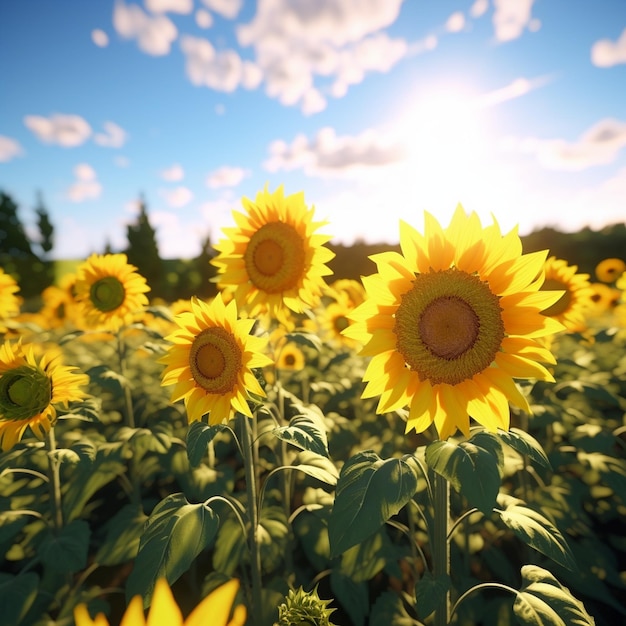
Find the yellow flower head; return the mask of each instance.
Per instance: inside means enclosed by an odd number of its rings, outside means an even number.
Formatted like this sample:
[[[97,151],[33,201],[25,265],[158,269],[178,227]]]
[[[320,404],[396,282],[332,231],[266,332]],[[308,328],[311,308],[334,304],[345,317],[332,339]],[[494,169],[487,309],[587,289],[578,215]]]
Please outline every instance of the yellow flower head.
[[[314,209],[306,206],[303,193],[284,196],[282,185],[272,194],[267,189],[258,193],[254,202],[246,198],[241,201],[248,214],[232,211],[237,227],[222,229],[227,238],[220,241],[214,248],[220,253],[211,262],[218,267],[219,287],[233,292],[240,310],[246,310],[252,317],[267,313],[279,319],[284,317],[283,306],[297,313],[316,305],[326,286],[322,277],[332,273],[325,264],[335,255],[323,245],[330,240],[330,236],[313,233],[326,222],[313,222]]]
[[[288,342],[279,349],[276,361],[276,368],[280,370],[293,371],[301,371],[305,366],[306,361],[304,353],[292,342]]]
[[[87,375],[73,373],[74,367],[63,366],[61,362],[61,353],[57,351],[46,352],[41,358],[37,360],[32,346],[24,347],[19,340],[15,345],[7,341],[0,348],[0,443],[3,450],[8,450],[20,441],[27,427],[42,440],[56,420],[56,405],[67,406],[69,402],[81,400],[85,395],[80,388],[88,383]]]
[[[616,281],[626,269],[626,264],[621,258],[606,258],[597,265],[595,271],[597,279],[604,283],[612,283]]]
[[[447,229],[443,229],[432,215],[425,213],[424,236],[404,222],[400,227],[401,253],[387,252],[371,256],[379,272],[362,280],[369,298],[350,315],[355,323],[343,332],[365,345],[360,354],[372,357],[364,376],[367,385],[362,397],[380,396],[376,412],[381,413],[410,407],[406,429],[421,432],[434,423],[441,439],[451,436],[459,429],[469,436],[469,415],[491,431],[509,428],[509,401],[529,412],[529,405],[514,383],[513,378],[538,378],[552,381],[553,377],[538,361],[554,363],[554,356],[534,339],[563,330],[562,324],[540,313],[558,300],[562,292],[540,291],[547,251],[523,255],[521,242],[516,229],[503,236],[496,222],[484,229],[475,213],[468,216],[459,205]]]
[[[81,304],[83,317],[86,325],[91,328],[115,331],[123,325],[132,322],[133,314],[149,303],[145,293],[150,290],[144,277],[136,272],[136,267],[128,263],[126,254],[111,254],[101,255],[93,254],[77,268],[77,278],[75,286],[76,300]]]
[[[255,321],[251,319],[238,319],[235,300],[225,306],[220,293],[209,305],[195,298],[191,302],[192,311],[180,314],[174,318],[179,328],[166,338],[173,344],[159,361],[167,365],[162,378],[162,386],[175,384],[171,397],[172,403],[184,398],[189,422],[200,420],[208,412],[210,424],[217,424],[229,419],[234,410],[251,417],[251,412],[247,402],[247,391],[260,396],[265,395],[252,370],[273,363],[262,351],[268,340],[250,334]]]
[[[587,309],[591,314],[600,315],[611,310],[618,304],[620,297],[620,293],[619,289],[614,288],[604,283],[590,283],[590,291],[587,297]]]
[[[166,580],[162,578],[156,581],[152,602],[147,617],[144,615],[142,596],[135,596],[129,604],[122,618],[120,626],[208,626],[243,626],[246,620],[247,613],[244,605],[238,605],[232,610],[239,584],[237,580],[233,579],[217,588],[199,603],[185,621]],[[74,610],[74,617],[76,626],[110,626],[107,618],[101,613],[92,619],[85,604],[80,604]]]
[[[15,316],[19,313],[20,305],[20,299],[16,294],[19,290],[19,286],[10,274],[5,273],[0,267],[0,332],[5,332],[6,329],[2,323],[2,320]]]
[[[589,274],[577,274],[577,266],[569,266],[565,260],[549,257],[546,262],[544,269],[545,273],[545,280],[541,290],[561,290],[565,292],[553,305],[542,311],[543,315],[556,318],[570,331],[579,331],[584,328],[585,316],[585,309],[592,291],[588,280]]]

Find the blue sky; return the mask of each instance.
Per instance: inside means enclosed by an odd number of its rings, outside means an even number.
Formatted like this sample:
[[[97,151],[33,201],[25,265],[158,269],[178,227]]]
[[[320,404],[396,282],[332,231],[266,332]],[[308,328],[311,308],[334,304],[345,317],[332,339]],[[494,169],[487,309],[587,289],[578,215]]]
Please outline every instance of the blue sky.
[[[110,242],[115,250],[126,245],[126,224],[136,217],[138,196],[143,193],[163,257],[196,256],[203,236],[216,241],[245,196],[252,197],[267,184],[272,191],[282,184],[287,194],[302,191],[336,242],[397,242],[400,218],[421,229],[424,209],[446,224],[458,201],[489,223],[492,214],[506,231],[518,224],[522,235],[546,225],[569,231],[626,221],[626,1],[619,0],[162,0],[2,0],[0,7],[0,189],[13,197],[29,230],[34,227],[37,190],[41,192],[56,230],[55,257],[83,258]]]

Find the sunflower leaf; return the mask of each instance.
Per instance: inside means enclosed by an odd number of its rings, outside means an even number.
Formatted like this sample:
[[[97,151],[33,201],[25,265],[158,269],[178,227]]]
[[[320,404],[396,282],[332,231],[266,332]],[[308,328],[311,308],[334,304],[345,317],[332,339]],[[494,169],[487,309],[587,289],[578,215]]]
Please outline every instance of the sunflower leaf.
[[[548,469],[551,469],[551,464],[544,450],[539,442],[526,432],[516,428],[512,428],[508,431],[498,431],[498,434],[504,443],[519,453],[528,457],[533,461]]]
[[[419,619],[424,619],[430,615],[437,608],[448,592],[452,587],[452,582],[449,575],[440,575],[436,577],[429,571],[425,571],[415,586],[416,608]]]
[[[154,586],[158,578],[165,577],[170,585],[174,583],[189,568],[196,557],[213,541],[219,525],[219,517],[208,507],[202,503],[190,504],[180,492],[168,496],[156,505],[145,525],[134,566],[127,583],[126,590],[127,603],[135,595],[142,595],[145,608],[150,604]]]
[[[276,437],[293,445],[302,450],[308,450],[327,457],[329,456],[328,445],[326,433],[322,422],[315,419],[313,412],[308,415],[300,415],[296,416],[290,420],[289,426],[285,426],[276,428],[272,431]]]
[[[380,459],[372,450],[357,453],[344,464],[338,480],[335,500],[329,521],[329,537],[331,549],[331,556],[337,556],[370,536],[380,528],[385,522],[402,509],[417,491],[420,469],[413,456],[407,455],[401,458]]]
[[[470,505],[475,507],[485,515],[489,515],[495,505],[501,482],[498,454],[494,447],[483,447],[469,441],[456,442],[452,440],[442,441],[438,440],[429,444],[426,449],[426,463],[431,469],[445,478],[451,483],[455,490],[465,497]]]
[[[199,421],[195,421],[189,427],[186,440],[187,444],[187,454],[189,462],[192,467],[197,467],[205,456],[207,451],[207,446],[221,430],[228,427],[224,424],[209,425]]]
[[[38,548],[38,554],[45,567],[57,572],[68,573],[76,572],[85,568],[87,561],[87,556],[91,531],[88,523],[84,520],[74,520],[60,530],[58,534],[50,531]]]
[[[108,566],[120,565],[134,558],[137,553],[141,535],[144,525],[148,518],[138,506],[133,504],[127,504],[113,516],[106,526],[106,536],[95,557],[95,562],[101,565]]]
[[[67,412],[62,413],[60,412],[58,416],[59,419],[76,419],[89,422],[99,423],[102,403],[101,398],[88,398],[79,402],[71,403]]]
[[[312,348],[319,352],[322,350],[323,346],[321,339],[316,335],[312,333],[302,332],[292,332],[285,335],[286,342],[292,342],[300,345],[304,345]]]
[[[312,451],[304,450],[298,456],[298,464],[292,467],[326,484],[333,486],[337,484],[338,474],[335,464],[330,461],[326,456],[318,454]]]
[[[5,624],[20,624],[35,600],[39,585],[39,579],[38,575],[32,572],[28,572],[15,576],[4,573],[0,574],[0,613]]]
[[[562,586],[549,571],[534,565],[527,565],[521,568],[522,579],[525,584],[517,595],[513,606],[513,610],[519,624],[533,626],[542,626],[546,624],[561,624],[565,626],[593,626],[596,622],[587,612],[582,602],[576,599],[566,587]]]
[[[104,389],[116,393],[122,393],[124,389],[130,386],[129,380],[125,377],[114,370],[103,364],[92,367],[88,370],[86,372],[92,382],[94,382]]]

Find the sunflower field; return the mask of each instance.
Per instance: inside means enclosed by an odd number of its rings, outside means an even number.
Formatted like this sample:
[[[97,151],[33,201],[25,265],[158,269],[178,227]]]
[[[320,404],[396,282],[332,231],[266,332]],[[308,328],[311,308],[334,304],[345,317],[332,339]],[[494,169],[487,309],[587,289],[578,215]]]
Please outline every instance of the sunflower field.
[[[0,268],[0,626],[227,625],[273,626],[614,625],[626,622],[626,262],[607,257],[590,276],[547,250],[524,252],[516,230],[503,234],[496,221],[486,225],[459,206],[446,227],[426,212],[422,228],[400,223],[400,247],[372,255],[374,271],[358,280],[333,278],[328,236],[301,193],[286,195],[281,187],[244,200],[215,247],[216,297],[166,301],[151,297],[151,286],[124,254],[93,254],[44,293],[38,313],[21,312],[20,284]]]

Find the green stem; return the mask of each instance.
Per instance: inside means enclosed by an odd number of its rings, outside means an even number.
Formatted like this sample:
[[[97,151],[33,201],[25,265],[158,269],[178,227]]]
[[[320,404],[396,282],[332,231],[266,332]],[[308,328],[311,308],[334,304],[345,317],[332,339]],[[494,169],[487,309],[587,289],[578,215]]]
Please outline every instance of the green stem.
[[[450,486],[448,480],[436,472],[433,472],[434,531],[433,536],[433,574],[436,579],[442,577],[448,578],[450,574],[450,549],[448,541],[448,537],[450,522]],[[450,617],[450,595],[449,590],[442,599],[435,611],[434,626],[448,626]]]
[[[470,595],[475,592],[482,589],[488,588],[492,588],[504,590],[509,592],[516,596],[520,593],[515,589],[507,585],[501,583],[493,582],[487,582],[485,583],[481,583],[474,586],[469,589],[461,595],[454,605],[449,616],[453,617],[455,613],[460,604]]]
[[[262,594],[260,546],[258,539],[259,513],[259,503],[257,491],[256,469],[257,463],[256,453],[257,449],[254,444],[252,434],[253,420],[241,414],[242,448],[246,481],[246,485],[249,519],[250,525],[248,531],[248,543],[250,555],[251,569],[252,597],[251,609],[249,613],[253,624],[258,623],[262,608]]]
[[[62,529],[64,524],[61,497],[60,470],[60,465],[59,460],[55,457],[56,445],[56,440],[54,431],[54,427],[51,427],[46,437],[46,443],[48,463],[48,480],[50,496],[50,506],[52,518],[55,530],[58,532]]]
[[[134,410],[131,391],[129,385],[125,384],[124,385],[125,409],[126,423],[129,428],[135,428]],[[122,334],[121,329],[117,334],[117,350],[120,370],[120,374],[126,379],[126,346]]]

